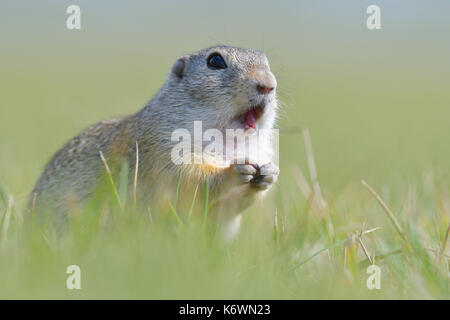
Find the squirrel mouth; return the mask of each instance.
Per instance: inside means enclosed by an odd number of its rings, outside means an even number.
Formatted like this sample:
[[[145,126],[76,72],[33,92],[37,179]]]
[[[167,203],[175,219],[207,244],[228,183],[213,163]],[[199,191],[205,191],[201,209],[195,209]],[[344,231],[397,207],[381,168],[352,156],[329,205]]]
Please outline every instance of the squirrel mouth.
[[[261,118],[262,115],[264,110],[263,109],[261,105],[253,106],[250,110],[245,113],[243,121],[244,121],[245,129],[256,129],[256,121]]]

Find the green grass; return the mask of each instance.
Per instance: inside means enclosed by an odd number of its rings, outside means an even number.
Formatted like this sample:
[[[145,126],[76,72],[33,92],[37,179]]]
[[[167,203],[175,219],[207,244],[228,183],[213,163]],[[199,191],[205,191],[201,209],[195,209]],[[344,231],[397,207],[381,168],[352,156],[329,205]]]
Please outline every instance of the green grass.
[[[281,184],[276,187],[271,197],[244,214],[243,226],[240,235],[229,245],[224,244],[205,228],[208,217],[208,199],[204,204],[203,212],[178,212],[176,208],[177,198],[183,191],[177,182],[170,214],[159,214],[155,221],[147,212],[135,212],[124,207],[110,174],[108,197],[119,204],[108,209],[100,210],[89,208],[70,217],[68,231],[61,236],[56,236],[52,226],[39,227],[24,223],[31,212],[26,212],[4,187],[0,187],[1,201],[0,298],[185,298],[228,298],[257,299],[337,298],[370,299],[449,298],[449,254],[445,250],[448,234],[449,217],[444,207],[449,200],[440,183],[414,186],[399,192],[400,196],[386,203],[377,192],[365,182],[361,185],[355,185],[340,195],[319,199],[313,194],[304,194],[305,201],[287,201]],[[82,291],[72,291],[65,288],[66,267],[73,264],[80,265],[82,274]],[[373,263],[381,267],[381,290],[366,289],[367,267]],[[391,207],[404,212],[401,219]],[[409,219],[404,213],[416,215]],[[297,188],[296,192],[301,198],[302,192]],[[204,183],[208,191],[208,178]]]

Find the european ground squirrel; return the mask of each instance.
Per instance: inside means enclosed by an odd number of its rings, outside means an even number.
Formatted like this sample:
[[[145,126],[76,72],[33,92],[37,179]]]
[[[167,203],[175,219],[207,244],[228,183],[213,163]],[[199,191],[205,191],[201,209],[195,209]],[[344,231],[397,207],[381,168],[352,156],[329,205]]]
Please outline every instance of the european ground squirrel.
[[[133,189],[137,145],[139,150],[138,157],[137,202],[142,206],[164,206],[172,199],[180,168],[183,168],[179,194],[189,200],[196,186],[204,184],[205,178],[209,174],[210,201],[217,207],[225,207],[224,214],[230,218],[239,217],[239,213],[248,206],[277,180],[279,171],[273,160],[272,131],[277,113],[276,79],[270,70],[267,58],[262,52],[230,46],[216,46],[183,56],[176,60],[163,86],[143,109],[132,115],[95,124],[72,139],[52,157],[33,190],[34,199],[33,204],[36,215],[43,211],[64,216],[72,206],[83,207],[92,197],[95,189],[105,172],[105,167],[100,157],[100,151],[104,154],[116,180],[118,170],[116,164],[128,161],[130,190]],[[186,163],[174,158],[174,146],[180,143],[174,140],[174,133],[178,128],[195,136],[194,122],[200,122],[204,133],[211,128],[225,137],[227,129],[240,130],[246,137],[267,131],[259,136],[259,155],[257,161],[245,154],[245,161],[236,163],[236,154],[217,157],[208,155],[215,160],[204,163]],[[198,150],[194,149],[189,156],[198,157]],[[215,143],[225,147],[225,143],[216,139]],[[201,149],[211,143],[203,140]]]

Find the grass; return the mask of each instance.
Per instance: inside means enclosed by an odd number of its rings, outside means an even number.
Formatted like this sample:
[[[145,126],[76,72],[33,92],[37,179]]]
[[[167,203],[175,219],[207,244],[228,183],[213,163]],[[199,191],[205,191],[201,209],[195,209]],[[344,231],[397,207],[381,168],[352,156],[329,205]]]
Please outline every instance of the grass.
[[[106,171],[106,175],[113,195],[117,203],[120,208],[123,208],[123,202],[121,199],[122,197],[120,196],[115,184],[112,174],[106,159],[105,158],[102,151],[99,151],[100,158],[104,165]],[[127,176],[127,174],[124,175]]]
[[[205,228],[208,217],[208,176],[205,180],[206,197],[202,212],[178,212],[176,206],[178,195],[183,191],[177,182],[170,214],[161,214],[155,222],[149,213],[130,214],[122,203],[123,186],[116,187],[105,159],[101,157],[109,178],[111,199],[119,205],[110,208],[109,223],[102,223],[103,213],[89,208],[70,219],[68,232],[59,238],[53,235],[51,228],[26,228],[23,217],[32,213],[15,207],[14,198],[4,187],[0,187],[2,245],[0,251],[1,287],[0,298],[247,298],[295,299],[300,298],[388,298],[449,298],[449,254],[445,251],[450,226],[448,212],[442,211],[408,222],[397,217],[377,192],[363,180],[361,188],[368,188],[371,198],[359,190],[353,190],[346,209],[352,212],[351,222],[333,197],[317,197],[312,190],[320,190],[314,160],[309,161],[309,169],[316,177],[303,189],[312,192],[302,208],[295,202],[289,207],[283,199],[281,186],[274,190],[274,196],[245,214],[242,231],[232,244],[224,244]],[[82,272],[82,291],[70,291],[65,288],[66,267],[72,264],[80,265]],[[366,268],[375,263],[382,269],[381,290],[370,290],[365,287],[367,277]],[[422,201],[437,209],[440,203],[448,201],[436,186]],[[307,156],[313,159],[311,141],[305,141]],[[323,205],[314,205],[315,200]],[[180,169],[178,181],[183,173]]]

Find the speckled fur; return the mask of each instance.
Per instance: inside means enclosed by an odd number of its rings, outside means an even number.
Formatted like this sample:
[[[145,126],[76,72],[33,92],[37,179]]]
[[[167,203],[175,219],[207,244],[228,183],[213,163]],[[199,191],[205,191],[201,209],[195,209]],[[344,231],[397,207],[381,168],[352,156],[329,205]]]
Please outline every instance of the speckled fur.
[[[170,72],[163,86],[150,102],[141,110],[131,116],[100,122],[92,126],[71,140],[53,156],[38,181],[33,191],[37,196],[35,206],[36,213],[43,209],[64,215],[72,206],[81,207],[89,200],[105,170],[99,156],[101,150],[111,163],[126,160],[130,163],[130,184],[132,182],[135,160],[135,142],[139,144],[139,176],[138,180],[139,202],[145,206],[163,205],[172,196],[179,169],[171,160],[170,155],[174,144],[171,140],[171,133],[178,128],[184,128],[193,131],[193,121],[203,121],[203,129],[216,128],[223,132],[228,128],[234,128],[239,125],[236,118],[264,99],[266,105],[264,115],[257,121],[257,129],[273,127],[276,115],[277,102],[275,93],[262,98],[255,89],[257,84],[269,76],[271,81],[276,81],[269,69],[267,58],[263,53],[254,50],[223,46],[217,46],[178,58],[185,63],[181,78]],[[208,166],[184,165],[182,187],[191,190],[203,181],[207,171],[211,174],[211,191],[212,200],[227,205],[228,193],[234,198],[227,211],[238,212],[249,205],[261,191],[255,190],[249,184],[241,185],[232,177],[236,174],[229,168],[208,168]],[[210,70],[205,61],[211,52],[219,52],[226,60],[228,68],[219,70]],[[267,162],[271,161],[272,154],[267,152]],[[236,203],[247,203],[241,206]]]

